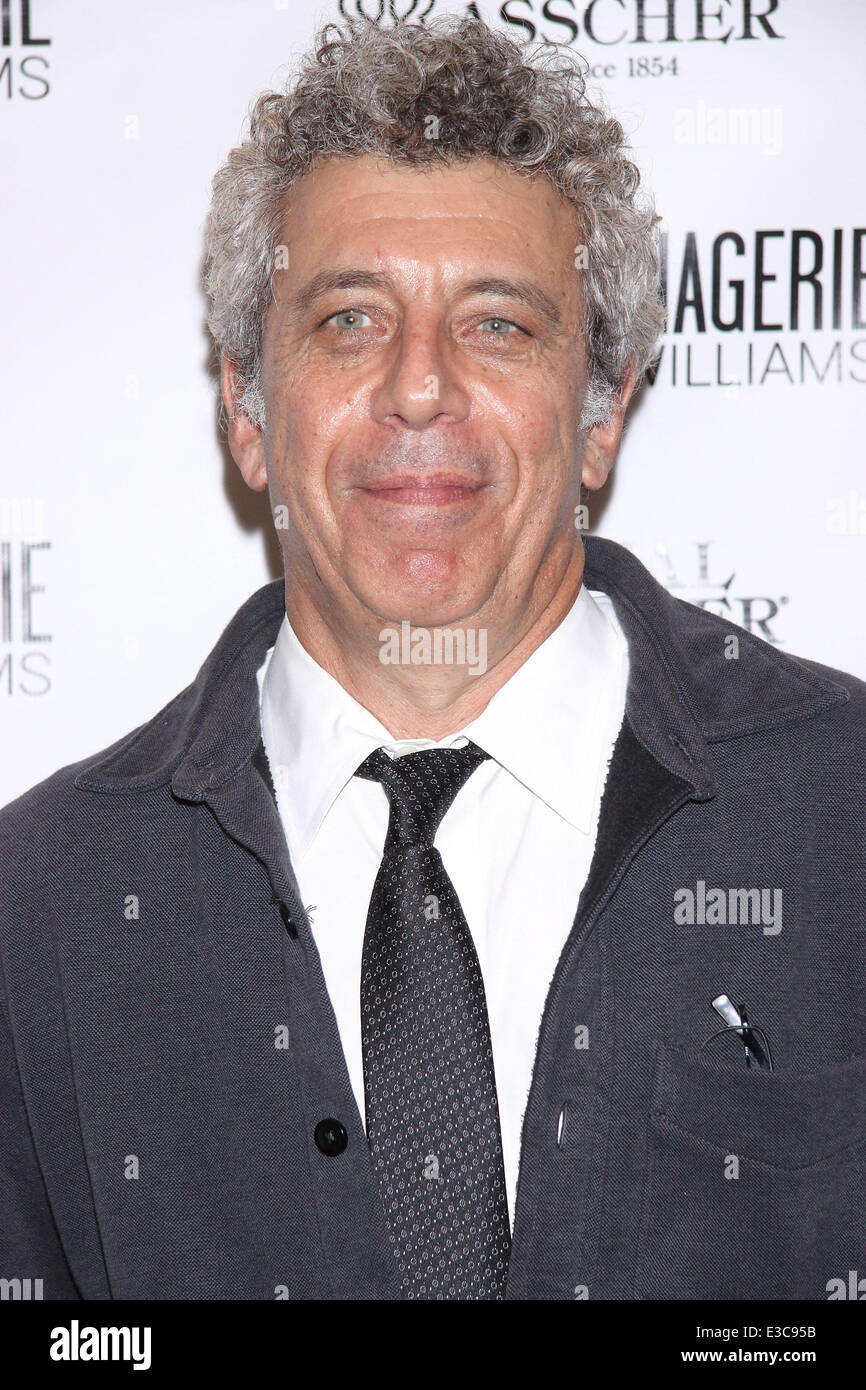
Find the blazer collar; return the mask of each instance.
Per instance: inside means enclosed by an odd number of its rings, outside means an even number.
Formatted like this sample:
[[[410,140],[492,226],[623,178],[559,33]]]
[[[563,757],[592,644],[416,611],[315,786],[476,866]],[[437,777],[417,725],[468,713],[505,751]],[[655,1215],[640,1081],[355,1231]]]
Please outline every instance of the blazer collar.
[[[610,594],[629,644],[629,680],[625,715],[642,746],[672,773],[691,784],[696,800],[708,799],[714,792],[708,745],[812,715],[849,698],[845,687],[806,664],[737,628],[739,659],[725,659],[725,641],[733,628],[729,622],[671,596],[627,549],[609,540],[590,535],[583,539],[586,553],[585,584]],[[150,721],[84,763],[73,785],[100,793],[146,792],[168,782],[178,799],[200,802],[251,762],[261,736],[256,673],[275,639],[284,614],[284,580],[279,578],[257,590],[235,614],[191,684]]]

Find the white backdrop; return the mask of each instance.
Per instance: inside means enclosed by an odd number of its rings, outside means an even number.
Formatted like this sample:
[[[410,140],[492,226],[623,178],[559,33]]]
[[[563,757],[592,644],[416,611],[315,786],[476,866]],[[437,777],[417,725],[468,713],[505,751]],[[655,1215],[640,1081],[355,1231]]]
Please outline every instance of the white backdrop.
[[[189,681],[235,610],[255,588],[281,572],[265,498],[247,493],[219,438],[198,272],[211,176],[241,133],[250,102],[260,90],[281,82],[320,24],[359,10],[362,0],[320,5],[242,0],[9,0],[0,19],[0,135],[2,139],[2,472],[0,476],[0,704],[4,730],[0,803],[63,765],[96,751],[150,717]],[[860,617],[866,514],[861,458],[866,370],[866,233],[862,167],[864,6],[855,0],[546,0],[479,1],[474,10],[522,44],[537,39],[571,45],[592,65],[591,93],[601,93],[626,125],[667,230],[668,323],[659,370],[634,409],[614,476],[592,513],[593,528],[627,545],[680,596],[709,605],[788,651],[866,676],[866,628]],[[367,14],[434,14],[467,8],[437,0],[362,1]],[[721,251],[714,318],[731,323],[742,283],[742,319],[729,330],[714,323],[713,242],[731,232]],[[792,295],[796,231],[801,276],[817,272]]]

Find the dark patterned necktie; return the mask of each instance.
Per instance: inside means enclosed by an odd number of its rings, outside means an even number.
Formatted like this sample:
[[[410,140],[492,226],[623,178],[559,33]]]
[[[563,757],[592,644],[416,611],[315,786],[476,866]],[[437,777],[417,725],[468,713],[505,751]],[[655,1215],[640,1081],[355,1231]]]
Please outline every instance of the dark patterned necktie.
[[[511,1245],[494,1069],[484,986],[476,952],[460,902],[432,840],[453,798],[488,754],[470,742],[464,748],[421,751],[392,759],[381,748],[367,758],[355,775],[383,784],[391,808],[382,862],[372,892],[363,946],[361,986],[361,1012],[367,1136],[406,1297],[417,1299],[502,1299]]]

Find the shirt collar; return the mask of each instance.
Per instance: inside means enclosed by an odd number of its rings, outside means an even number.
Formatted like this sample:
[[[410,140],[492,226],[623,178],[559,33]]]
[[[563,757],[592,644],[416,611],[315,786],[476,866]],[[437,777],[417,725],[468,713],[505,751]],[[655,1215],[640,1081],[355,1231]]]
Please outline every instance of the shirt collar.
[[[480,716],[444,740],[394,740],[388,730],[307,653],[284,615],[274,644],[257,673],[263,738],[290,847],[300,856],[309,849],[336,798],[364,759],[379,746],[396,756],[421,748],[460,746],[468,737],[574,827],[588,833],[622,713],[623,662],[627,662],[627,645],[610,601],[583,588],[565,618],[492,698]]]
[[[628,647],[611,603],[603,593],[594,595],[582,586],[574,603],[559,625],[493,697],[481,715],[462,731],[575,828],[589,834],[614,743],[622,719],[627,673]]]

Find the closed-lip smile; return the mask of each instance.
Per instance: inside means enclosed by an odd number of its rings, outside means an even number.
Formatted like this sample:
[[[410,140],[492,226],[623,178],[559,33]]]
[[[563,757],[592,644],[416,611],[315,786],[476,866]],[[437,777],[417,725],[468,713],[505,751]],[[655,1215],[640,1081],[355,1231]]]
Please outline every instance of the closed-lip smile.
[[[366,486],[361,490],[374,495],[378,500],[407,505],[439,506],[464,501],[485,486],[476,480],[464,478],[458,475],[442,473],[424,476],[415,474],[394,476]]]

